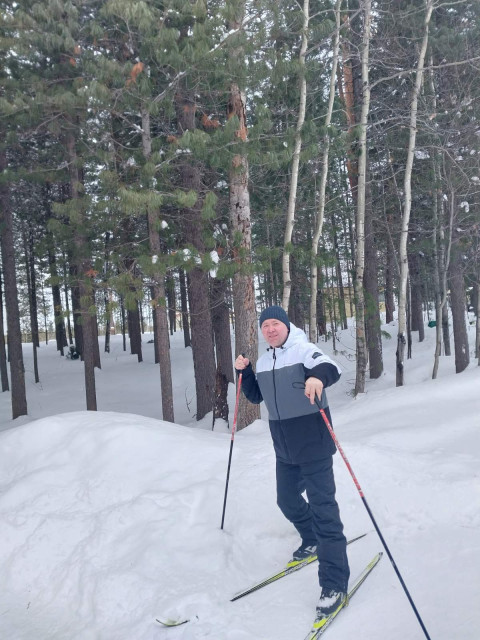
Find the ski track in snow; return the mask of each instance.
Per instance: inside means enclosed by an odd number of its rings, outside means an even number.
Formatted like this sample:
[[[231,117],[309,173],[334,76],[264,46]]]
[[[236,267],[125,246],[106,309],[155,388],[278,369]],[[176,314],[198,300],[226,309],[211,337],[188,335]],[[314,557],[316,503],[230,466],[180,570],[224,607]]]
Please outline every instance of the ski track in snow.
[[[32,383],[27,344],[25,350],[30,415],[12,422],[9,418],[9,393],[0,396],[0,541],[0,638],[8,640],[257,640],[302,640],[310,627],[319,593],[315,564],[232,604],[231,595],[280,568],[298,544],[298,536],[275,506],[275,465],[267,423],[261,419],[235,436],[224,532],[220,528],[230,436],[225,424],[218,422],[212,434],[211,415],[198,423],[194,421],[194,390],[190,350],[184,350],[179,333],[172,337],[176,419],[187,427],[159,421],[159,376],[146,343],[144,364],[121,351],[121,337],[116,336],[97,376],[100,412],[83,412],[82,364],[58,358],[52,345],[39,349],[41,386]],[[480,368],[473,363],[462,375],[453,374],[453,359],[442,359],[439,380],[431,381],[432,335],[427,334],[427,342],[414,345],[414,360],[406,362],[406,387],[394,389],[394,344],[385,343],[385,376],[368,384],[367,393],[354,401],[348,394],[355,365],[345,356],[337,355],[344,372],[341,382],[329,391],[335,430],[433,640],[478,640],[480,625],[478,602],[480,594]],[[419,640],[424,637],[386,555],[326,636],[362,640]],[[337,495],[348,538],[368,530],[369,535],[348,548],[353,579],[382,547],[339,453],[335,457]],[[190,617],[190,624],[167,630],[154,621],[158,617]],[[353,340],[350,330],[342,333],[339,349]],[[236,389],[230,384],[229,401],[233,409]],[[331,343],[321,345],[330,354]]]

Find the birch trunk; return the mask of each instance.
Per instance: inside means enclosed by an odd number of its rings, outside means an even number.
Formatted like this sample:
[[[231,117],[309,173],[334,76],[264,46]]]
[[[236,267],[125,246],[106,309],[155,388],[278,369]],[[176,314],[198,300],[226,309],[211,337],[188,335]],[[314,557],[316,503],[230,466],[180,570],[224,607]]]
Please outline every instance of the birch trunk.
[[[317,338],[317,301],[318,279],[318,266],[317,261],[319,241],[323,230],[326,190],[326,184],[328,175],[329,155],[329,149],[330,141],[328,129],[331,123],[335,94],[335,81],[337,73],[339,51],[340,31],[340,13],[342,0],[337,0],[335,8],[335,13],[336,29],[334,39],[332,65],[330,80],[328,107],[324,125],[325,129],[325,133],[323,139],[323,150],[321,164],[321,170],[315,231],[312,241],[311,270],[311,285],[309,331],[310,342],[315,343]],[[339,287],[342,285],[339,281]]]
[[[354,285],[356,304],[356,371],[355,394],[364,393],[367,362],[367,350],[365,328],[365,304],[363,283],[365,264],[365,225],[366,191],[367,145],[367,127],[370,102],[369,69],[369,57],[371,22],[371,0],[365,0],[363,13],[364,19],[361,54],[362,101],[359,131],[358,150],[359,154],[358,161],[358,176],[356,222],[356,246],[355,257],[356,269]]]
[[[300,72],[300,94],[299,113],[296,128],[292,165],[289,196],[284,238],[284,243],[282,261],[283,286],[282,307],[288,312],[291,289],[290,256],[295,214],[301,148],[302,146],[302,132],[305,119],[307,86],[305,71],[305,61],[308,43],[309,11],[309,0],[304,0],[303,7],[303,17],[302,40],[299,58]]]
[[[411,190],[411,179],[416,141],[418,100],[423,77],[425,56],[427,51],[429,32],[429,24],[433,8],[433,0],[425,0],[426,10],[424,21],[424,33],[418,60],[414,88],[410,108],[409,139],[405,171],[404,186],[405,201],[402,219],[399,248],[400,278],[398,313],[398,328],[396,362],[396,386],[404,386],[404,361],[406,325],[406,304],[408,271],[407,244],[412,197]]]
[[[160,373],[162,408],[162,416],[165,421],[174,422],[173,389],[172,383],[170,351],[169,343],[165,286],[164,275],[160,269],[156,268],[153,272],[153,290],[152,311],[155,318],[155,332],[154,336],[156,353],[158,354]],[[161,250],[159,228],[159,211],[148,209],[148,224],[149,242],[152,259],[156,256],[155,264],[159,264]],[[151,155],[151,139],[150,116],[148,110],[142,110],[142,139],[143,155],[147,162]]]

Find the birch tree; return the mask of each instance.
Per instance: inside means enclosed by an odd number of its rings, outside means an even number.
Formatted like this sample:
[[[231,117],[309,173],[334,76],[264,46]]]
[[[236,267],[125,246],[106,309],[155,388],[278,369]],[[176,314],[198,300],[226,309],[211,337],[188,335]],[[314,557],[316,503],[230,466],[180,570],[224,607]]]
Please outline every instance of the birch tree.
[[[299,110],[296,128],[291,172],[289,196],[285,229],[282,262],[283,285],[282,306],[288,312],[292,284],[291,280],[290,265],[290,260],[291,246],[295,215],[300,157],[302,142],[302,130],[305,122],[307,87],[305,71],[305,65],[308,42],[309,12],[309,0],[304,0],[303,7],[303,15],[302,38],[301,47],[299,56],[300,80],[300,95]]]
[[[333,45],[332,67],[330,76],[329,95],[327,111],[324,125],[325,131],[322,142],[322,152],[320,182],[318,192],[318,208],[317,208],[315,229],[312,241],[311,270],[311,277],[310,284],[311,288],[310,303],[309,332],[310,341],[315,343],[317,339],[317,300],[318,278],[318,266],[317,262],[319,241],[322,233],[324,218],[327,180],[328,174],[330,141],[329,128],[331,124],[335,95],[335,81],[337,72],[339,52],[340,32],[340,15],[342,0],[337,0],[335,8],[335,21],[336,27]]]
[[[369,63],[369,57],[371,30],[371,0],[365,0],[363,4],[363,27],[361,51],[361,64],[362,100],[359,128],[358,151],[358,176],[356,222],[356,238],[355,259],[356,269],[354,285],[356,304],[356,372],[355,395],[365,392],[365,378],[367,363],[367,352],[365,328],[365,302],[363,285],[365,262],[365,223],[366,189],[367,149],[367,127],[370,104]]]
[[[418,101],[423,78],[424,64],[428,45],[429,25],[433,9],[433,0],[425,0],[424,32],[419,54],[416,70],[415,81],[410,107],[409,137],[404,179],[404,203],[399,246],[400,280],[398,308],[398,328],[396,362],[396,385],[401,387],[404,383],[404,356],[406,340],[406,311],[408,268],[407,245],[412,199],[412,172],[416,142]]]

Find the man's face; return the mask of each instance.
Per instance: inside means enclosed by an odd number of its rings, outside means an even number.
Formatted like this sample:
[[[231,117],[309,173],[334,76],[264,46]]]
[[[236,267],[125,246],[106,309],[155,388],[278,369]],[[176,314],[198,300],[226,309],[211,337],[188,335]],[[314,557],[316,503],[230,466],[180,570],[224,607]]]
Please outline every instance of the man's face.
[[[269,345],[274,348],[279,347],[284,344],[288,336],[288,328],[284,323],[276,319],[267,319],[262,323],[261,330],[263,336]]]

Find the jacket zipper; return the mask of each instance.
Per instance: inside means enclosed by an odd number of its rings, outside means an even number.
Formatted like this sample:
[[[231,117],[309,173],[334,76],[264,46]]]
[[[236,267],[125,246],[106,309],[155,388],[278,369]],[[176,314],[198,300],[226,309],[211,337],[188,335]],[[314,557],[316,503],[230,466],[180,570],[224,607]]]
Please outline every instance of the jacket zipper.
[[[275,378],[276,355],[275,349],[274,347],[273,352],[273,366],[272,370],[273,378],[273,385],[274,391],[275,407],[277,412],[278,420],[281,420],[280,416],[277,403],[276,385]]]
[[[276,387],[275,377],[276,355],[276,351],[274,347],[273,352],[273,366],[272,370],[275,406],[277,412],[279,425],[279,432],[283,441],[283,445],[285,453],[289,456],[289,451],[286,440],[284,432],[282,427],[280,414],[278,409]]]

